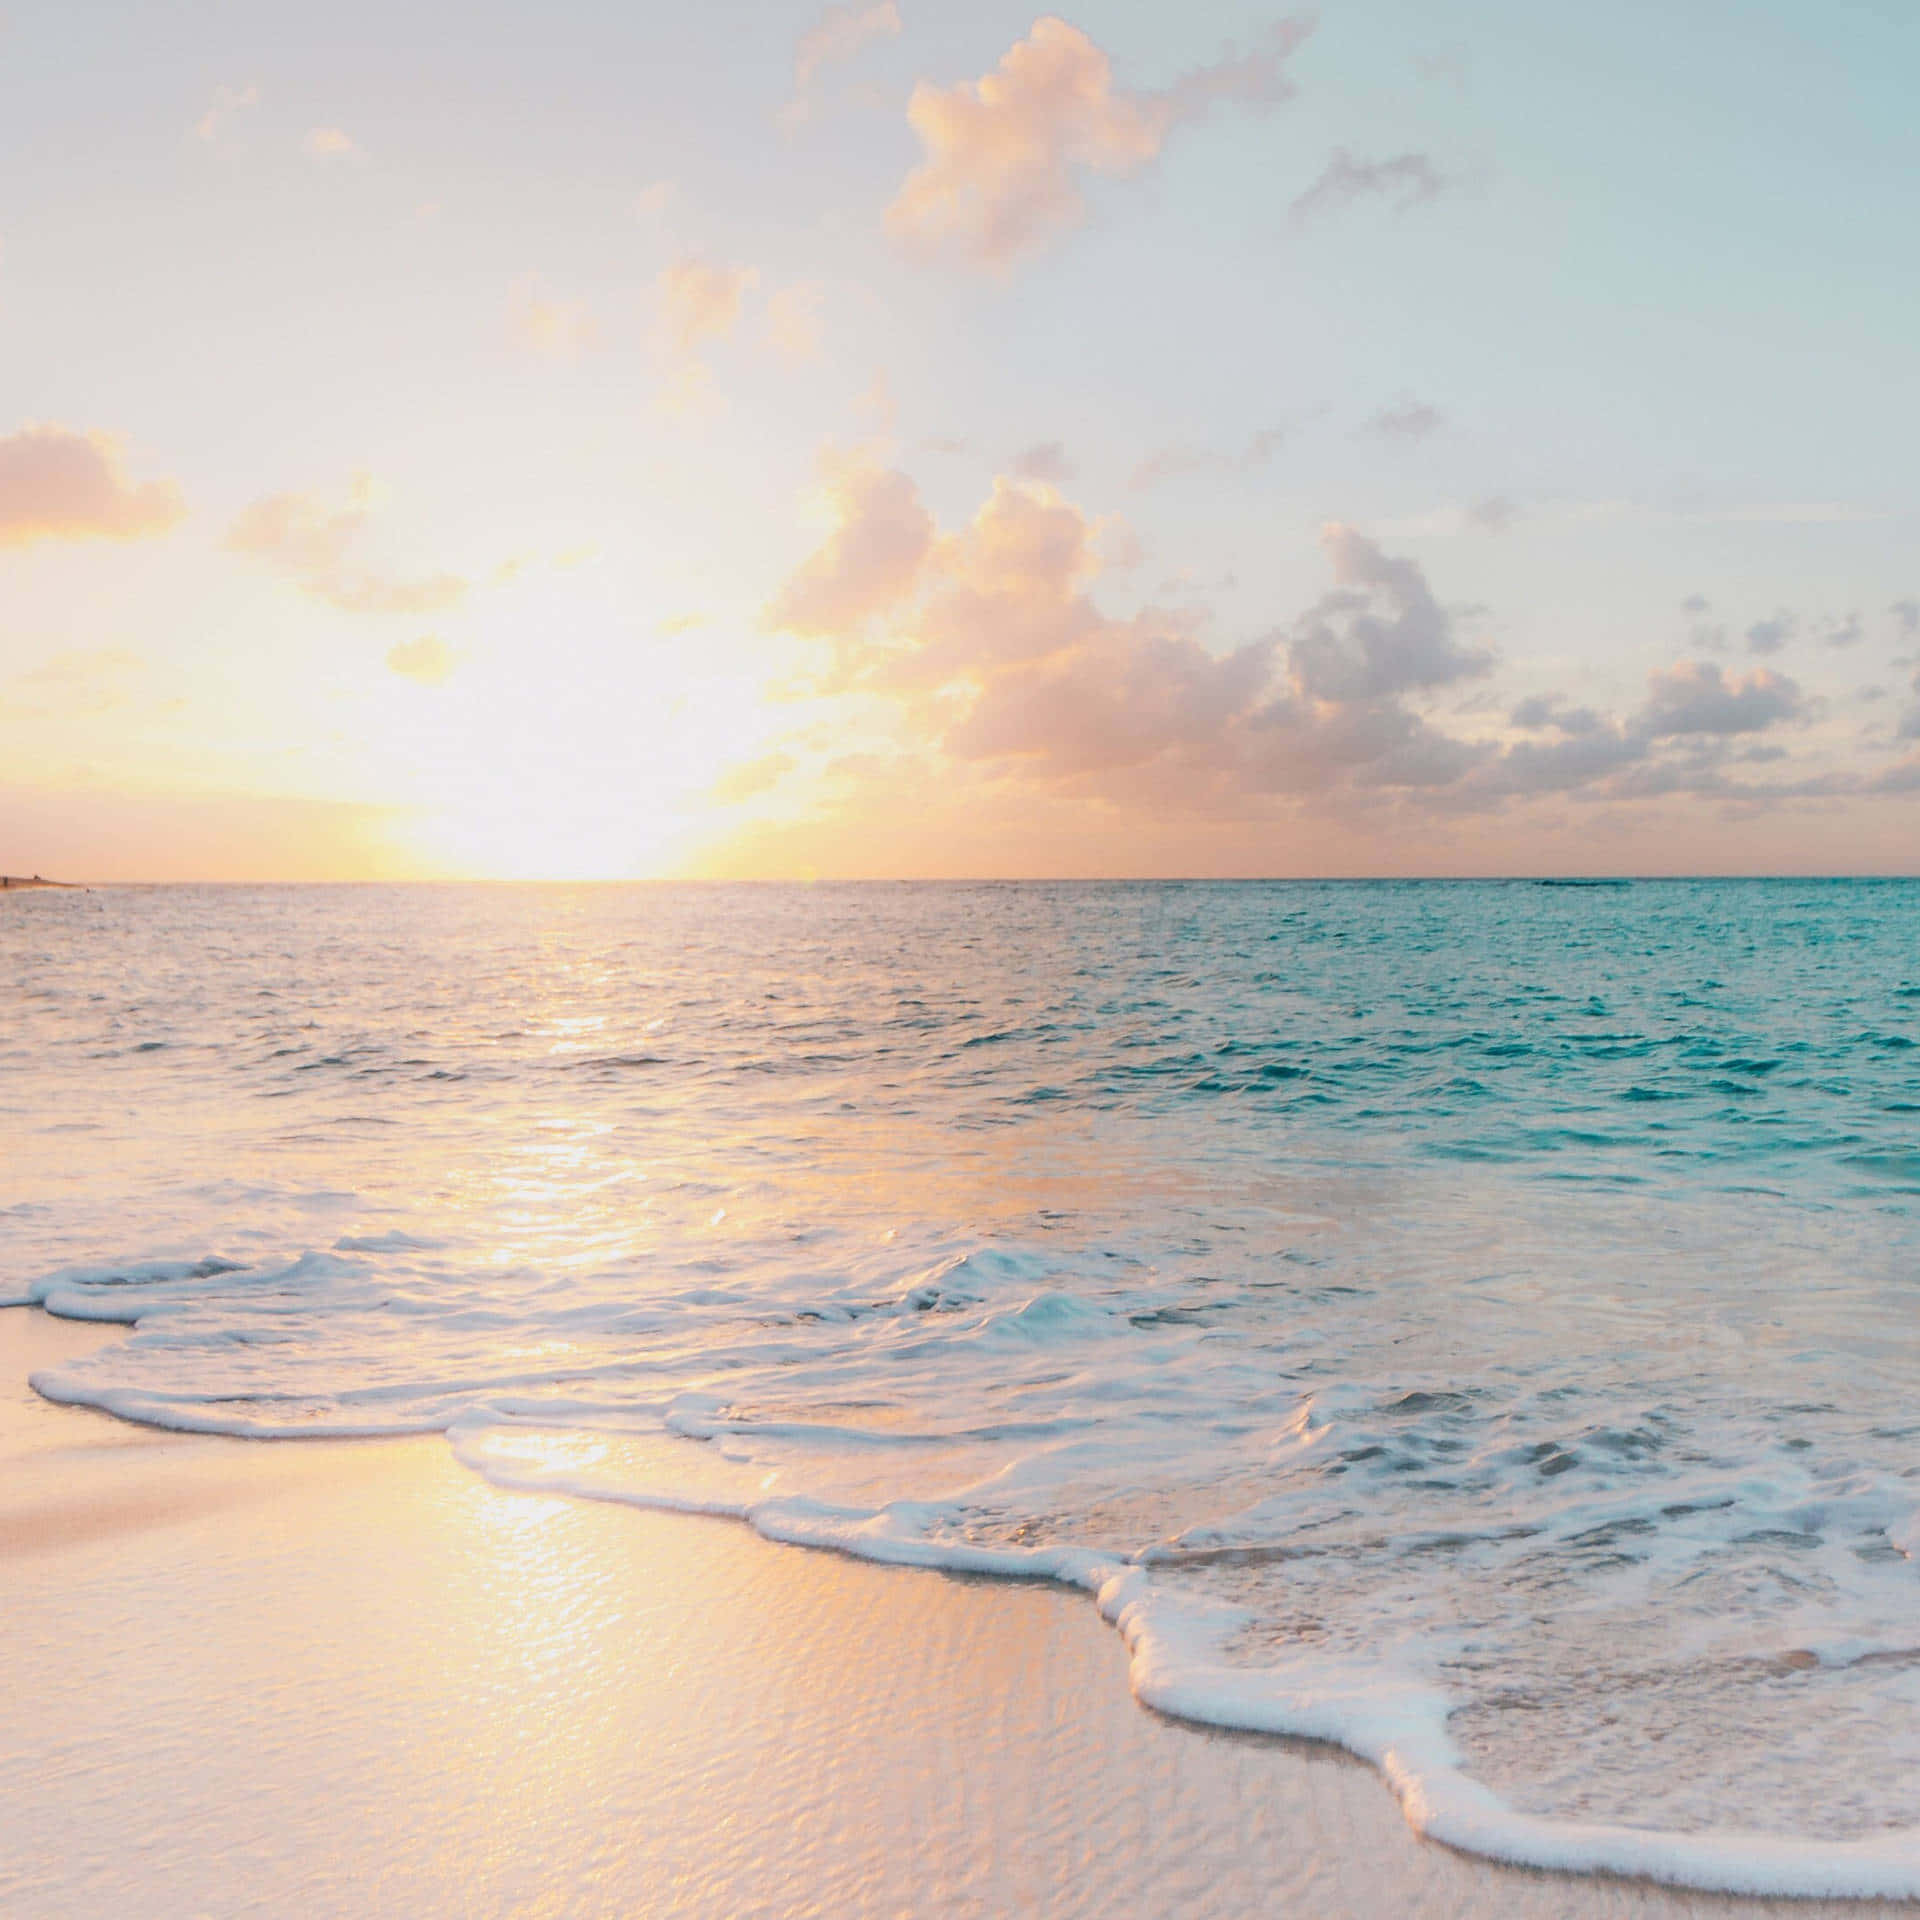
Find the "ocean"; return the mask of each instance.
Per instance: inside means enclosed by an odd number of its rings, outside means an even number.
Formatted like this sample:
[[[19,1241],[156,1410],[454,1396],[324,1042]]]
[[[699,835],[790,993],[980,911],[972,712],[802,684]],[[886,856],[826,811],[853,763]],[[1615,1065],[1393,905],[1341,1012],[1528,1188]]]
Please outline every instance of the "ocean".
[[[1519,882],[505,887],[134,887],[26,895],[0,910],[0,1299],[132,1328],[129,1340],[34,1378],[42,1395],[155,1426],[266,1439],[441,1432],[465,1466],[503,1486],[727,1515],[798,1546],[1081,1586],[1125,1637],[1141,1700],[1186,1719],[1335,1741],[1374,1761],[1422,1831],[1492,1857],[1738,1890],[1920,1893],[1920,1230],[1920,884],[1890,881]]]

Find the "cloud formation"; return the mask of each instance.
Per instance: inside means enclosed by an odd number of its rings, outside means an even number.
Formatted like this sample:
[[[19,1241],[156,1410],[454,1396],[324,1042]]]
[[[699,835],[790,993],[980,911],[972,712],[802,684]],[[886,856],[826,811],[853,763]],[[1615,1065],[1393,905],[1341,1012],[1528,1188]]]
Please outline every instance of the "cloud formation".
[[[515,342],[533,353],[569,359],[601,345],[601,330],[594,315],[584,303],[549,299],[535,279],[528,277],[515,282],[509,297],[508,328]]]
[[[1364,423],[1362,433],[1408,445],[1416,444],[1438,433],[1446,423],[1444,417],[1436,408],[1407,396],[1377,412]]]
[[[0,547],[27,545],[41,540],[136,539],[166,532],[183,518],[187,509],[179,485],[170,479],[133,484],[125,477],[119,440],[102,432],[77,432],[54,425],[35,425],[0,440]]]
[[[784,128],[799,126],[813,112],[815,80],[825,68],[850,60],[872,41],[899,35],[902,23],[895,0],[879,0],[863,5],[854,0],[852,4],[831,4],[801,39],[796,50],[793,93],[776,118]]]
[[[1329,524],[1320,537],[1332,584],[1305,612],[1227,650],[1203,644],[1204,614],[1147,606],[1127,618],[1107,614],[1093,596],[1102,568],[1097,526],[1047,484],[1002,477],[964,526],[939,532],[907,474],[867,466],[846,472],[836,493],[837,528],[767,608],[767,624],[825,643],[813,691],[892,702],[922,747],[987,777],[1119,808],[1259,817],[1281,804],[1354,812],[1392,802],[1451,812],[1494,809],[1549,795],[1625,800],[1682,792],[1756,801],[1812,792],[1880,790],[1857,778],[1755,781],[1749,771],[1789,757],[1771,735],[1812,721],[1817,706],[1794,680],[1765,668],[1730,676],[1714,663],[1684,662],[1650,676],[1641,705],[1617,718],[1548,693],[1520,701],[1502,725],[1466,696],[1497,667],[1493,654],[1436,594],[1422,567],[1345,524]]]
[[[2,706],[21,712],[49,715],[92,715],[120,709],[132,704],[135,685],[147,671],[147,662],[138,654],[123,648],[68,649],[10,680]]]
[[[362,151],[349,135],[337,127],[322,126],[310,129],[303,142],[304,150],[312,157],[323,160],[357,157]]]
[[[424,686],[439,686],[449,678],[457,663],[453,650],[436,635],[424,635],[412,640],[397,643],[388,650],[385,663],[394,673]]]
[[[1031,445],[1015,456],[1011,464],[1011,472],[1018,479],[1035,481],[1057,486],[1071,478],[1072,468],[1062,442],[1056,440]]]
[[[1491,496],[1469,506],[1464,513],[1465,523],[1473,529],[1497,535],[1508,531],[1521,516],[1521,509],[1510,499],[1504,496]]]
[[[1763,731],[1779,723],[1806,718],[1807,702],[1797,682],[1766,669],[1759,669],[1742,679],[1729,679],[1717,664],[1684,662],[1650,677],[1648,700],[1639,717],[1639,728],[1652,740],[1691,734],[1722,736]]]
[[[903,183],[886,213],[887,232],[900,241],[933,249],[952,247],[978,264],[1000,268],[1040,250],[1085,217],[1084,174],[1132,175],[1156,159],[1172,132],[1224,103],[1266,112],[1294,95],[1284,65],[1310,30],[1309,22],[1286,19],[1272,27],[1259,47],[1190,73],[1163,91],[1134,93],[1115,87],[1109,58],[1083,31],[1047,15],[985,77],[943,88],[922,80],[909,100],[908,118],[926,157]]]
[[[758,281],[754,270],[719,266],[691,257],[681,257],[662,270],[655,284],[663,335],[672,352],[687,358],[698,354],[706,345],[729,337],[738,321],[746,295]]]
[[[310,598],[344,613],[422,615],[449,610],[465,600],[469,582],[449,573],[397,579],[352,564],[352,551],[371,520],[377,492],[369,476],[355,476],[345,506],[334,507],[309,495],[284,493],[256,500],[238,516],[225,539],[227,549],[260,559],[295,581]]]
[[[1359,160],[1346,150],[1338,148],[1316,180],[1292,202],[1291,213],[1296,222],[1345,208],[1367,198],[1389,200],[1395,212],[1403,212],[1436,198],[1452,184],[1423,152],[1407,152],[1378,161]]]
[[[710,788],[710,798],[722,806],[736,805],[770,791],[798,764],[789,753],[778,750],[730,769]]]
[[[765,335],[768,347],[782,358],[797,364],[819,359],[824,341],[821,316],[822,288],[813,282],[797,282],[777,290],[766,302]]]
[[[236,89],[223,86],[216,88],[213,102],[195,125],[194,131],[200,140],[210,143],[216,138],[222,126],[237,113],[251,108],[259,104],[260,94],[257,86],[250,85]]]
[[[915,584],[934,539],[934,519],[919,501],[917,489],[906,475],[850,461],[828,464],[828,491],[839,523],[828,541],[792,575],[765,613],[768,627],[814,638],[846,638],[871,618],[896,606]]]
[[[1174,479],[1205,472],[1219,473],[1246,472],[1264,465],[1286,442],[1290,430],[1279,425],[1256,430],[1237,454],[1177,443],[1153,450],[1134,470],[1128,482],[1134,490],[1147,490]]]

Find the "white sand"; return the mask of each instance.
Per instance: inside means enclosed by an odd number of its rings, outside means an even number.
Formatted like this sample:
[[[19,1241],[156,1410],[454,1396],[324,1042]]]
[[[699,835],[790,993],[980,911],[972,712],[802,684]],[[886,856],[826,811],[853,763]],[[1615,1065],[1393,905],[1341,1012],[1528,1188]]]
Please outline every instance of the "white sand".
[[[1679,1897],[1645,1887],[1504,1871],[1416,1841],[1372,1772],[1324,1751],[1173,1726],[1129,1698],[1121,1643],[1077,1594],[885,1569],[770,1545],[738,1526],[496,1492],[457,1467],[442,1443],[266,1445],[157,1436],[34,1400],[26,1370],[111,1336],[18,1311],[0,1313],[0,1596],[8,1653],[0,1726],[0,1913],[35,1920],[198,1917],[683,1916],[1115,1915],[1510,1916],[1860,1915],[1893,1909]]]

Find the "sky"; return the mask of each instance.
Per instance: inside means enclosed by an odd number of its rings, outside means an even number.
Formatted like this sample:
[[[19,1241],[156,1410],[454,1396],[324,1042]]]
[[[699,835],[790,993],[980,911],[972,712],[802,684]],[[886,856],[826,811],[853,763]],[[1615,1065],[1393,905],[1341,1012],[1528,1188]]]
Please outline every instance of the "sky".
[[[1621,0],[1606,9],[1510,0],[1334,0],[1316,13],[1229,0],[1101,0],[1056,17],[990,0],[710,0],[698,7],[559,0],[0,4],[0,869],[93,880],[1920,872],[1920,118],[1920,15],[1907,0]]]

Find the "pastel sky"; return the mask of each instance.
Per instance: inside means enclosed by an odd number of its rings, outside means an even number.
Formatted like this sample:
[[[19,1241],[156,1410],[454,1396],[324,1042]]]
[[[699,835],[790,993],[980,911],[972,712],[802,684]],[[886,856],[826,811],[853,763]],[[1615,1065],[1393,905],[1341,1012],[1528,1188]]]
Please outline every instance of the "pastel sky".
[[[1920,11],[1907,0],[1335,1],[1315,16],[1232,0],[1096,0],[1060,18],[990,0],[704,1],[67,2],[0,13],[0,868],[91,878],[242,878],[1920,871]]]

